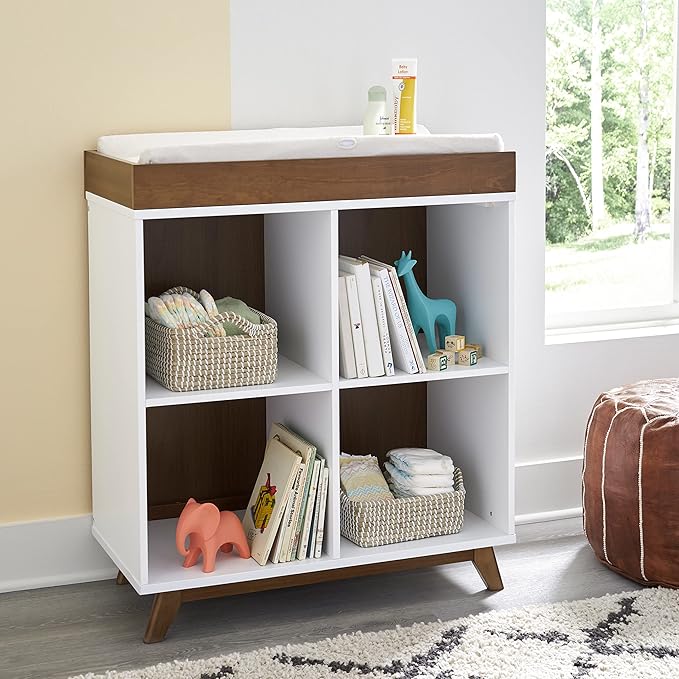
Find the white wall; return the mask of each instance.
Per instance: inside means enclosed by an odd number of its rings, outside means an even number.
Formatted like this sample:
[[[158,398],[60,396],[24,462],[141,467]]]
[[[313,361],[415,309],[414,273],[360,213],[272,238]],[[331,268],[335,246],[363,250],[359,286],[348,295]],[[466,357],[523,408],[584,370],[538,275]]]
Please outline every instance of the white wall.
[[[447,0],[416,3],[399,0],[368,2],[353,0],[331,4],[311,0],[283,3],[272,0],[231,2],[232,124],[234,128],[361,123],[368,86],[388,82],[392,57],[419,57],[418,118],[434,132],[501,132],[508,148],[517,150],[517,297],[517,382],[517,514],[524,515],[566,510],[580,505],[579,471],[584,426],[592,403],[599,392],[614,385],[648,377],[677,374],[679,370],[679,337],[673,336],[554,346],[544,345],[544,126],[545,4],[536,0],[490,0],[475,3]]]

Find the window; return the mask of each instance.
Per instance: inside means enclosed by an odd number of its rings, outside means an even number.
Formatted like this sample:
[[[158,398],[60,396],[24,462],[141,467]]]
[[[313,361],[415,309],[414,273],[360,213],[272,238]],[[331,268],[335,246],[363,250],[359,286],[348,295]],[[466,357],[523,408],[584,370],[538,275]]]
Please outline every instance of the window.
[[[676,0],[547,0],[546,287],[547,327],[556,328],[679,317],[679,284],[679,263],[675,263],[672,208]]]

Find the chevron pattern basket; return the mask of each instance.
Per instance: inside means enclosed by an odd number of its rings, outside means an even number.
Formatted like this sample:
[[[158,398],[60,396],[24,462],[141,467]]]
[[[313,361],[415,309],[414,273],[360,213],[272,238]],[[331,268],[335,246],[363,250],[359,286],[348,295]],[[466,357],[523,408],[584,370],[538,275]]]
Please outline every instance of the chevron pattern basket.
[[[147,317],[145,318],[146,334],[146,372],[169,390],[179,392],[246,386],[273,383],[277,373],[277,324],[273,319],[252,308],[261,318],[261,324],[256,325],[236,314],[230,313],[216,315],[210,321],[187,328],[170,329]],[[243,331],[243,335],[225,336],[209,336],[225,321],[229,321]],[[188,293],[198,300],[198,293],[182,286],[169,289],[166,294],[179,294]]]
[[[340,489],[340,504],[341,534],[345,537],[361,547],[372,547],[442,535],[458,533],[463,527],[465,491],[461,469],[454,468],[454,491],[435,495],[357,502],[350,500],[344,492]]]

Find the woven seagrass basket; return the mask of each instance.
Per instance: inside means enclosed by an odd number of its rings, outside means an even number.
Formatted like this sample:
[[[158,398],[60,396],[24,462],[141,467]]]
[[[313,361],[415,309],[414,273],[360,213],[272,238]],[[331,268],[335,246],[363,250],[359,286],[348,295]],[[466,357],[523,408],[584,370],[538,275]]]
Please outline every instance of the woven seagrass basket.
[[[463,527],[465,491],[461,469],[454,468],[454,491],[435,495],[368,501],[351,501],[344,492],[340,490],[341,535],[362,547],[372,547],[442,535],[458,533]]]
[[[252,308],[261,318],[261,324],[256,325],[236,314],[230,313],[216,315],[207,322],[187,328],[170,329],[147,317],[145,318],[146,336],[146,372],[169,390],[180,392],[267,384],[275,381],[277,370],[277,324],[273,319]],[[243,335],[225,336],[204,336],[221,327],[224,321],[229,321],[243,331]],[[198,300],[198,293],[183,287],[174,287],[164,294],[179,294],[188,293]]]

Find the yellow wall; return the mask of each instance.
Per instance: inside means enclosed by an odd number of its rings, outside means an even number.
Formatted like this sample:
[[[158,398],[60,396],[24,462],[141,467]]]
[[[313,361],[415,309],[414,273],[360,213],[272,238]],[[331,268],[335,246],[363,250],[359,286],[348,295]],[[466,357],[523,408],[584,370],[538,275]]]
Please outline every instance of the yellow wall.
[[[86,513],[91,510],[90,476],[86,225],[82,175],[82,150],[94,147],[98,135],[139,131],[197,130],[228,128],[229,102],[228,0],[67,0],[35,0],[9,3],[0,20],[0,136],[0,281],[3,299],[0,322],[0,523]]]

